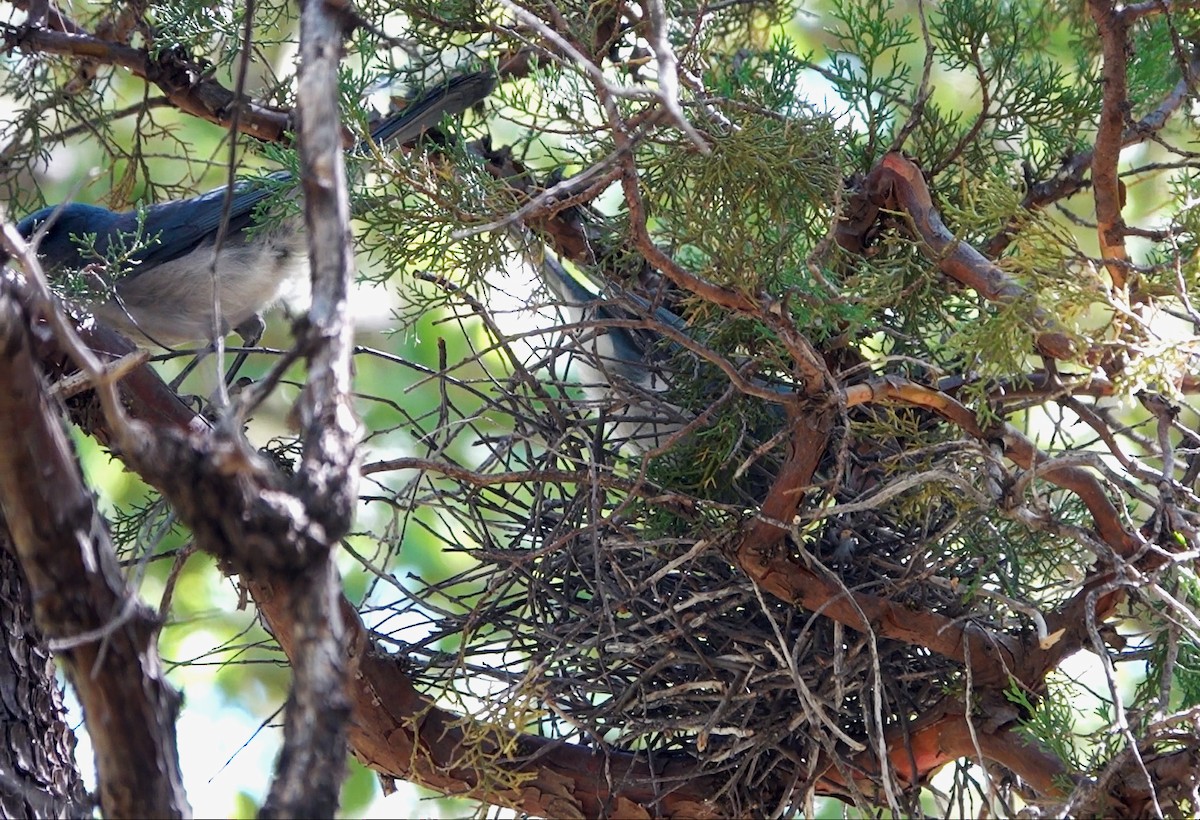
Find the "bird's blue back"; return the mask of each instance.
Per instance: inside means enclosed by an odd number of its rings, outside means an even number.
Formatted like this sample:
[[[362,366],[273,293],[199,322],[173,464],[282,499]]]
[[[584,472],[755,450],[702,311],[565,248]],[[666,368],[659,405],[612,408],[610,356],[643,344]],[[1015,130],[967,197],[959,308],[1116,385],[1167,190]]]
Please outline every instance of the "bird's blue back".
[[[621,291],[618,297],[589,290],[556,259],[547,254],[542,260],[544,281],[559,298],[563,307],[576,310],[586,308],[590,311],[592,320],[602,327],[607,322],[628,320],[639,321],[650,319],[664,327],[688,336],[690,331],[682,318],[663,307],[654,305],[637,294]],[[661,340],[661,334],[653,330],[622,327],[607,331],[617,357],[626,362],[641,362],[644,366],[648,364]],[[586,321],[581,313],[571,319],[576,322]]]
[[[91,263],[101,262],[120,251],[131,264],[131,275],[188,253],[215,235],[224,213],[227,188],[222,187],[197,197],[153,205],[140,210],[113,212],[99,206],[77,203],[44,208],[22,219],[17,228],[24,237],[31,238],[38,227],[57,211],[57,216],[41,241],[39,251],[45,268],[51,272],[80,269]],[[255,207],[274,191],[276,187],[257,180],[235,185],[226,236],[235,237],[251,224]],[[82,239],[95,234],[95,244],[90,248]],[[136,241],[139,246],[135,252],[125,254]],[[291,177],[287,172],[281,172],[283,181]]]
[[[226,212],[227,185],[198,196],[117,213],[98,206],[75,203],[44,208],[21,219],[16,228],[28,240],[43,223],[54,217],[38,248],[46,269],[52,272],[75,269],[109,258],[113,251],[126,251],[136,238],[141,248],[126,257],[131,263],[129,275],[134,276],[189,253],[216,236]],[[356,150],[364,153],[371,143],[410,142],[440,122],[443,117],[460,114],[487,96],[495,86],[495,76],[486,72],[461,75],[425,93],[402,110],[385,118],[371,130],[371,139],[360,144]],[[291,172],[279,171],[260,179],[241,181],[233,186],[225,237],[232,242],[242,241],[243,232],[254,223],[255,208],[292,180]],[[96,258],[85,258],[76,239],[94,233]]]

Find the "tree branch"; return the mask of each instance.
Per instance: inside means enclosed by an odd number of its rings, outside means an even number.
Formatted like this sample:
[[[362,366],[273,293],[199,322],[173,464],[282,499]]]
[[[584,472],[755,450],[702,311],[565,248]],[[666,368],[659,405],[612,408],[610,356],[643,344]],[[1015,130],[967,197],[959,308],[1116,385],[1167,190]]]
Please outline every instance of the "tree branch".
[[[155,648],[158,625],[155,614],[136,599],[121,577],[104,523],[96,511],[55,408],[48,399],[27,339],[31,323],[12,296],[10,279],[0,280],[0,384],[0,441],[0,502],[35,603],[35,617],[64,664],[81,703],[96,752],[101,807],[106,816],[186,817],[191,814],[182,786],[175,732],[180,697],[166,681]]]
[[[1117,169],[1125,126],[1129,116],[1128,83],[1127,74],[1128,24],[1124,15],[1115,10],[1110,0],[1089,0],[1088,8],[1101,36],[1103,62],[1101,78],[1103,91],[1102,105],[1091,167],[1100,251],[1115,290],[1125,289],[1128,259],[1124,241],[1124,222],[1121,212],[1124,202],[1124,187],[1118,176]]]
[[[349,224],[350,210],[340,127],[338,71],[344,35],[343,16],[323,0],[307,0],[302,4],[298,95],[300,160],[314,297],[307,318],[298,324],[298,345],[309,357],[309,374],[297,408],[304,433],[302,458],[292,487],[312,522],[322,529],[324,537],[303,542],[312,549],[302,556],[300,570],[287,589],[291,623],[293,686],[285,716],[284,739],[277,776],[262,810],[266,817],[334,814],[345,769],[347,723],[351,708],[347,687],[351,670],[343,646],[346,635],[339,600],[341,591],[333,555],[340,538],[349,528],[357,489],[356,444],[359,428],[350,403],[350,361],[353,327],[348,310],[348,293],[353,280],[354,262]]]
[[[882,211],[899,211],[907,216],[911,230],[922,243],[922,249],[944,274],[974,290],[991,302],[1010,304],[1030,299],[1029,293],[971,245],[956,238],[943,222],[933,203],[929,189],[918,167],[899,153],[888,153],[871,171],[856,197],[858,204],[850,206],[857,218],[838,227],[837,240],[842,247],[854,253],[861,253],[864,248],[864,237]],[[1032,306],[1032,319],[1039,331],[1034,343],[1042,354],[1055,359],[1070,359],[1078,352],[1073,341],[1049,312],[1036,304]]]
[[[126,69],[136,76],[154,84],[162,90],[171,104],[181,111],[213,123],[228,126],[234,122],[233,111],[240,106],[237,124],[239,131],[269,142],[283,142],[292,125],[290,113],[239,100],[233,92],[214,80],[202,76],[196,63],[174,50],[163,50],[154,58],[146,50],[108,41],[86,34],[64,16],[55,15],[50,19],[69,31],[56,31],[33,27],[4,27],[5,48],[33,52],[85,58]]]

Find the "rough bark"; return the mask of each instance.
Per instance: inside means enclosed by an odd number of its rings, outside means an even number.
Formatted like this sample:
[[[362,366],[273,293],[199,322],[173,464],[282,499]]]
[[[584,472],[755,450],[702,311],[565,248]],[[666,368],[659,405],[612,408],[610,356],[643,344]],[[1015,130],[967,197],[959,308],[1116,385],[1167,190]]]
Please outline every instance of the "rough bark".
[[[53,645],[80,700],[96,754],[101,808],[106,816],[190,816],[179,767],[175,731],[179,696],[166,680],[156,652],[157,618],[128,589],[119,571],[108,532],[83,481],[56,406],[50,402],[29,345],[31,321],[5,289],[0,291],[0,403],[0,482],[0,502],[20,565],[28,582],[36,622]]]
[[[63,691],[56,677],[49,644],[35,623],[25,580],[13,553],[14,548],[6,525],[0,515],[0,627],[3,631],[5,647],[0,654],[0,785],[0,818],[65,817],[86,815],[89,801],[75,758],[76,737],[64,719]]]

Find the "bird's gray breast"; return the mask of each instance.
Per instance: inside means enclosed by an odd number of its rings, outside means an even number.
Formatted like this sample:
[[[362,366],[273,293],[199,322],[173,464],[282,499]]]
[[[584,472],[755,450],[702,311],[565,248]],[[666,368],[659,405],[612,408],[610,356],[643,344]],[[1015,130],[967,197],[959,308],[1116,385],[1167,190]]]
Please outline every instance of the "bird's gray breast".
[[[185,255],[156,265],[143,276],[136,270],[116,284],[116,296],[94,307],[99,318],[136,338],[171,346],[214,339],[214,328],[221,336],[282,299],[300,300],[307,292],[307,253],[304,233],[296,229],[298,220],[288,218],[274,228],[259,231],[249,238],[244,232],[228,237],[214,257],[214,242],[204,242]]]

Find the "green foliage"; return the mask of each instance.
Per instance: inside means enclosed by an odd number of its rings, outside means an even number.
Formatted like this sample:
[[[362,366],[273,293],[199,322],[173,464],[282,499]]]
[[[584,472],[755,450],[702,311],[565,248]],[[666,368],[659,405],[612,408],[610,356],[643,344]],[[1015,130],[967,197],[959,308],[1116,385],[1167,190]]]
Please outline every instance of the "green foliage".
[[[1189,638],[1181,641],[1178,660],[1174,672],[1174,678],[1179,690],[1179,702],[1171,705],[1175,709],[1187,709],[1200,703],[1200,644]]]
[[[670,244],[693,249],[705,262],[697,272],[715,282],[749,293],[765,288],[775,289],[803,275],[805,256],[826,233],[833,187],[840,183],[837,156],[829,150],[836,143],[835,132],[827,119],[818,116],[785,122],[770,118],[734,114],[738,129],[717,141],[711,154],[705,157],[687,148],[642,156],[640,163],[649,190],[661,192],[656,198],[656,212],[662,213],[660,234]]]
[[[174,51],[183,53],[208,55],[217,68],[231,76],[240,51],[239,45],[244,37],[246,6],[227,1],[214,4],[188,3],[151,3],[147,10],[147,17],[154,25],[153,53],[157,55]],[[256,48],[273,48],[293,42],[298,29],[298,9],[276,0],[255,3],[252,41]]]
[[[1144,683],[1139,687],[1138,702],[1165,711],[1185,711],[1200,704],[1200,636],[1193,628],[1182,628],[1174,623],[1170,609],[1155,605],[1143,614],[1153,638],[1149,643],[1149,657]],[[1186,573],[1178,573],[1171,578],[1168,588],[1180,602],[1194,611],[1200,603],[1200,587],[1195,578]]]
[[[113,285],[122,278],[133,273],[138,265],[137,254],[160,243],[160,234],[147,234],[144,226],[146,209],[139,205],[136,214],[136,232],[131,236],[121,235],[116,242],[108,243],[106,247],[97,247],[96,233],[72,234],[71,238],[77,247],[86,266],[83,270],[66,272],[60,283],[63,294],[72,297],[91,297],[102,296],[110,292]]]
[[[1104,89],[1096,33],[1084,2],[837,0],[822,6],[668,2],[666,31],[653,32],[648,7],[574,1],[530,11],[562,42],[513,19],[507,6],[466,0],[368,2],[355,12],[403,31],[403,47],[360,25],[346,43],[339,97],[349,129],[362,135],[378,98],[495,61],[508,72],[487,105],[417,146],[349,157],[359,279],[379,287],[357,307],[388,301],[391,315],[357,350],[355,396],[367,472],[339,560],[345,587],[381,646],[396,653],[424,694],[462,713],[469,738],[495,742],[508,730],[700,760],[750,814],[770,814],[818,758],[899,733],[964,686],[962,661],[927,647],[808,611],[745,576],[737,538],[763,522],[763,499],[790,494],[801,502],[775,549],[806,581],[1000,635],[1021,653],[1036,645],[1035,625],[1100,585],[1111,545],[1097,549],[1099,509],[1170,562],[1195,545],[1194,485],[1180,479],[1196,452],[1194,389],[1200,238],[1194,123],[1174,124],[1125,157],[1130,289],[1119,289],[1098,254],[1088,162],[1068,196],[1030,203],[1036,185],[1061,181],[1073,155],[1094,145]],[[279,188],[255,217],[263,228],[295,210],[296,150],[237,138],[178,114],[128,73],[100,64],[95,80],[80,83],[81,59],[12,52],[0,68],[4,91],[24,107],[4,121],[3,198],[14,215],[69,197],[125,208],[225,184],[232,152],[240,177]],[[285,700],[289,674],[282,655],[211,560],[196,556],[170,509],[89,443],[82,454],[130,576],[153,604],[172,591],[159,648],[181,686],[210,686],[259,723]],[[633,331],[687,333],[652,347],[671,389],[644,402],[693,425],[673,446],[647,453],[619,445],[621,402],[586,380],[587,336],[615,321],[591,313],[565,334],[555,298],[532,281],[546,244],[621,307]],[[1145,679],[1127,708],[1147,714],[1200,704],[1200,643],[1188,617],[1200,603],[1194,580],[1183,566],[1110,576],[1134,602],[1100,627],[1136,635],[1135,648],[1111,657]],[[871,169],[892,149],[916,161],[952,239],[994,257],[985,272],[1021,292],[998,303],[955,280],[902,213],[880,213],[853,252],[835,241],[853,224]],[[1058,674],[1009,689],[1028,736],[1078,775],[1099,773],[1124,744],[1112,691]],[[154,2],[133,44],[231,87],[241,68],[245,5]],[[1180,80],[1197,15],[1153,13],[1132,26],[1127,126],[1156,110]],[[247,93],[259,106],[293,106],[298,8],[274,1],[256,5]],[[294,364],[247,431],[284,477],[294,474],[303,444],[288,420],[305,372]],[[791,452],[803,391],[834,427],[804,486],[774,486]],[[680,109],[704,144],[688,138],[656,96],[660,33],[682,66]],[[1034,342],[1051,321],[1077,343],[1078,356],[1047,367]],[[343,793],[344,812],[363,813],[376,791],[372,774],[356,765]],[[732,310],[671,280],[678,269],[759,310]],[[919,388],[945,405],[862,396],[889,383]],[[1083,499],[1055,467],[1096,480],[1104,500]],[[96,258],[116,270],[153,237],[141,237]],[[1151,394],[1175,404],[1160,417],[1128,409]],[[101,168],[80,190],[57,167]],[[90,26],[111,10],[86,3],[71,11]],[[279,361],[268,349],[246,371],[258,379]],[[1176,444],[1175,476],[1161,476],[1165,440]],[[241,793],[233,810],[248,817],[260,796]],[[592,54],[598,65],[584,70],[563,43]],[[1030,462],[1015,457],[1018,438],[1041,449]],[[209,396],[214,384],[193,378],[185,388]],[[1148,524],[1179,514],[1166,536]],[[518,789],[521,777],[505,769],[497,782]],[[799,364],[789,332],[813,355]],[[654,250],[679,268],[648,264]],[[1095,714],[1077,701],[1097,690]]]
[[[1022,723],[1022,727],[1027,736],[1050,750],[1073,771],[1086,771],[1084,759],[1079,748],[1080,737],[1074,732],[1078,714],[1072,703],[1073,692],[1069,684],[1056,675],[1048,679],[1046,692],[1035,701],[1023,690],[1015,685],[1006,692],[1009,701],[1017,705],[1027,716]]]
[[[364,766],[353,758],[350,762],[350,774],[343,785],[340,805],[343,816],[360,816],[366,811],[377,793],[377,774]]]
[[[829,29],[835,44],[829,56],[828,76],[848,108],[860,134],[857,167],[865,172],[881,151],[880,138],[897,124],[902,106],[912,87],[912,64],[901,56],[902,49],[918,41],[912,30],[912,18],[907,15],[896,16],[892,0],[868,0],[862,3],[836,0],[832,15],[836,23]]]
[[[236,805],[234,811],[231,816],[237,820],[249,820],[258,816],[261,807],[255,799],[246,792],[242,791],[237,794],[235,800]]]
[[[1145,101],[1132,112],[1135,117],[1144,116],[1152,107],[1151,101],[1159,100],[1168,93],[1182,75],[1180,62],[1174,50],[1177,42],[1193,40],[1200,31],[1200,20],[1194,11],[1186,11],[1182,14],[1148,19],[1136,27],[1131,45],[1128,66],[1129,97],[1133,101]]]
[[[1075,75],[1052,49],[1053,40],[1067,20],[1047,5],[1036,1],[986,4],[957,0],[943,4],[930,17],[930,32],[941,65],[953,74],[954,84],[971,87],[971,101],[980,109],[967,117],[966,128],[953,128],[954,142],[941,151],[930,145],[937,167],[943,167],[965,151],[971,167],[979,169],[998,162],[1024,161],[1039,169],[1049,169],[1077,144],[1080,130],[1089,125],[1098,99],[1098,87],[1091,75]],[[949,136],[932,127],[930,137],[945,141]]]

